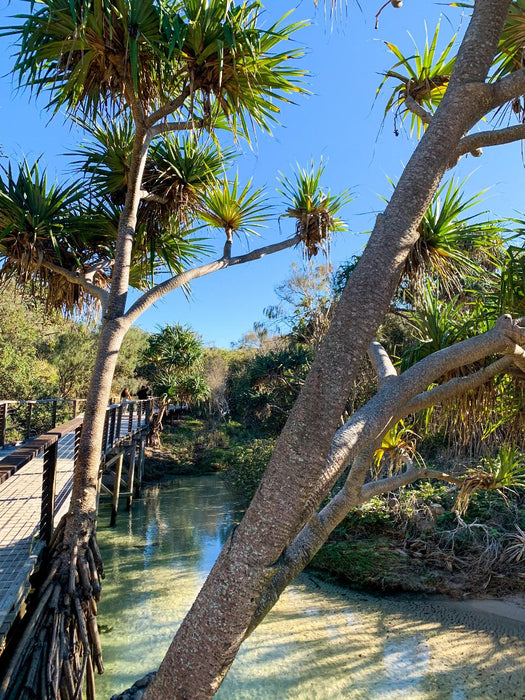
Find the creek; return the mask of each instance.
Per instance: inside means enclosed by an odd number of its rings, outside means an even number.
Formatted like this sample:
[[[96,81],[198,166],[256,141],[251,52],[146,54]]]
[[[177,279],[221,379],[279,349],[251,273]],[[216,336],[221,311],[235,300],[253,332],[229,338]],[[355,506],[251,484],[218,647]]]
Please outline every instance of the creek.
[[[375,596],[325,583],[310,573],[304,573],[289,587],[274,610],[245,643],[216,697],[222,700],[333,700],[339,698],[354,700],[523,700],[525,696],[525,625],[465,607],[462,603],[420,596]],[[158,666],[179,624],[189,608],[232,527],[241,519],[241,508],[217,476],[185,477],[145,489],[141,500],[135,502],[130,513],[120,511],[116,528],[108,528],[109,506],[100,506],[98,536],[106,573],[98,620],[101,629],[106,673],[97,678],[97,697],[106,700]]]

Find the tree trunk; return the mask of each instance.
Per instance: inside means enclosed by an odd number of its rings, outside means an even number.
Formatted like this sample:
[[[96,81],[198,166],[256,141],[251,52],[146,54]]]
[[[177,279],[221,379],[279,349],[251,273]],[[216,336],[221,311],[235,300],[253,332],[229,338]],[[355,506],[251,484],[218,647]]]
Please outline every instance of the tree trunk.
[[[408,164],[383,215],[378,218],[368,245],[343,294],[330,328],[278,442],[264,478],[243,520],[227,542],[193,606],[180,627],[154,680],[146,692],[145,700],[163,700],[169,697],[199,699],[212,697],[224,678],[252,621],[259,602],[275,573],[274,566],[287,546],[310,518],[319,501],[312,503],[310,497],[324,471],[326,458],[360,361],[388,308],[408,253],[418,237],[417,228],[445,171],[450,167],[460,140],[488,109],[488,96],[483,84],[492,61],[510,0],[477,0],[472,19],[460,49],[448,91]]]

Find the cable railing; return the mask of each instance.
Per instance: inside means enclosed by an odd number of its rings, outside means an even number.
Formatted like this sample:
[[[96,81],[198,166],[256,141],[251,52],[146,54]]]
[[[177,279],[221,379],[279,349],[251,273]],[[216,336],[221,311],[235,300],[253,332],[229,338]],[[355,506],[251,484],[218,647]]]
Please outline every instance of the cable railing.
[[[25,400],[0,400],[0,448],[10,445],[15,445],[21,442],[40,435],[76,417],[81,410],[85,399],[77,398],[46,398],[48,399]]]

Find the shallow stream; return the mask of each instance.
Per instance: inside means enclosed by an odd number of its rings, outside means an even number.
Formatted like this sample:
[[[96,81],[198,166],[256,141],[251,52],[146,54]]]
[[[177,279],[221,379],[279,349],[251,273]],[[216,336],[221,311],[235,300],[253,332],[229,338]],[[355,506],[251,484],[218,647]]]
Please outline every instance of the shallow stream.
[[[217,697],[223,700],[334,700],[340,698],[357,700],[525,700],[525,624],[480,612],[458,603],[418,597],[377,597],[326,584],[307,573],[302,575],[284,594],[275,609],[243,646]],[[178,626],[190,606],[234,524],[240,520],[240,509],[217,476],[185,477],[145,490],[143,499],[134,503],[131,513],[120,511],[116,529],[108,528],[109,508],[100,508],[99,541],[107,572],[99,612],[106,673],[97,679],[97,697],[106,700],[158,666]]]

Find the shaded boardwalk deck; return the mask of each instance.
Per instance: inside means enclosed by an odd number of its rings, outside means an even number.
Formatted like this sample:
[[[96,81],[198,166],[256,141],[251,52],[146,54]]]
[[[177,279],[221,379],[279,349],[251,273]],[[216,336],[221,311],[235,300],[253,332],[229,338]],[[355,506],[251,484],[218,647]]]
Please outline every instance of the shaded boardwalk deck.
[[[20,609],[28,592],[30,576],[46,543],[43,530],[48,529],[50,533],[67,510],[71,493],[75,455],[75,445],[83,419],[79,417],[15,449],[0,449],[0,506],[0,652],[3,646],[3,640]],[[105,465],[117,462],[121,468],[124,454],[130,456],[130,476],[132,481],[137,445],[143,458],[144,443],[151,407],[149,403],[144,407],[139,404],[120,405],[107,408],[104,448],[101,458],[101,472]],[[46,527],[43,522],[43,485],[46,468],[49,464],[49,457],[45,450],[49,448],[50,440],[52,450],[56,444],[56,465],[53,503],[49,510],[52,522]],[[117,471],[114,490],[117,500],[120,484],[120,467]]]

